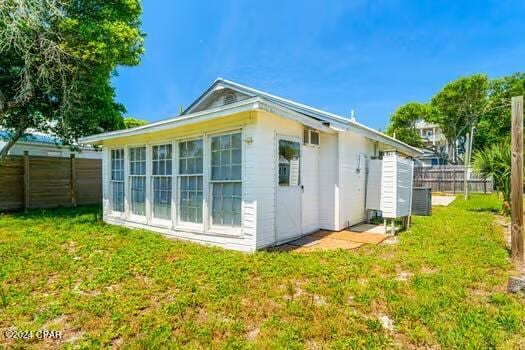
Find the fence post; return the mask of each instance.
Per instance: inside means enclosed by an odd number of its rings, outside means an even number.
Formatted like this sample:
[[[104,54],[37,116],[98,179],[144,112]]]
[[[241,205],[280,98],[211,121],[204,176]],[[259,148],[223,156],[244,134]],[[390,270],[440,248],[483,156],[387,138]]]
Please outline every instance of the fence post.
[[[71,203],[73,207],[77,207],[77,186],[76,165],[76,161],[75,154],[71,153],[70,156],[70,163],[71,177],[70,182],[71,180]]]
[[[29,153],[28,151],[24,151],[23,159],[24,161],[24,210],[27,211],[27,210],[30,206],[30,170]]]
[[[524,261],[523,223],[523,96],[512,97],[512,106],[511,110],[512,120],[511,145],[512,143],[511,172],[511,255],[514,260],[523,263]]]
[[[456,169],[452,169],[452,193],[456,194]]]
[[[468,160],[468,152],[469,154],[468,146],[470,142],[470,136],[468,132],[466,135],[466,141],[465,145],[466,145],[465,149],[464,160],[464,199],[468,201],[469,193],[468,172],[468,165],[469,167]]]

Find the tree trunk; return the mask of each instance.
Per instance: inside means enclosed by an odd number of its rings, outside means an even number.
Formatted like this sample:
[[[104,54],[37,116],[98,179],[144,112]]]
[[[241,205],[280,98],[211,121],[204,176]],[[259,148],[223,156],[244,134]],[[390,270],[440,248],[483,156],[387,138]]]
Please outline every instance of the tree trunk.
[[[19,127],[15,132],[9,140],[0,151],[0,162],[4,160],[7,156],[9,151],[20,138],[22,136],[26,129],[26,127]]]

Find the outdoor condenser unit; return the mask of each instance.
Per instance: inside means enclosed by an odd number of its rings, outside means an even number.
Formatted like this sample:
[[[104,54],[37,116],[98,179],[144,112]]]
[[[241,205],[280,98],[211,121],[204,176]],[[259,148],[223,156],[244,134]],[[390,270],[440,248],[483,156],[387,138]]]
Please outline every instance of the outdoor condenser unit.
[[[421,187],[413,187],[412,198],[412,214],[422,216],[431,216],[432,212],[431,193],[431,188]]]

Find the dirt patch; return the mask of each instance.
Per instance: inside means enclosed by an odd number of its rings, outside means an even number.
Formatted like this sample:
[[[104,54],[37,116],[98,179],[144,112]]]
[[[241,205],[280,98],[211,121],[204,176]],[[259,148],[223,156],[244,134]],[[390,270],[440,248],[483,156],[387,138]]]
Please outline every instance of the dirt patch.
[[[510,218],[505,216],[499,215],[495,215],[494,223],[498,226],[502,228],[504,235],[505,242],[507,249],[511,250],[511,223]]]
[[[259,335],[260,331],[259,327],[255,327],[247,332],[246,335],[247,340],[252,341],[254,341],[257,337]]]
[[[499,227],[503,230],[504,239],[507,250],[510,252],[511,248],[511,220],[509,217],[500,215],[495,215],[494,224]],[[514,264],[514,272],[518,275],[525,276],[525,264]]]
[[[401,271],[397,273],[396,280],[398,281],[402,281],[404,282],[409,280],[413,275],[412,273],[405,271]]]

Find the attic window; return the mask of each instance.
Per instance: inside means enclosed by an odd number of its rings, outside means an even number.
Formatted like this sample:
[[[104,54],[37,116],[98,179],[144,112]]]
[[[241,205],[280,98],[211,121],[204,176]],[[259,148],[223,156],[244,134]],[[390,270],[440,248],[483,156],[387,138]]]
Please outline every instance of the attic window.
[[[235,95],[236,94],[230,93],[226,95],[225,95],[223,99],[223,105],[226,105],[234,103],[238,100],[237,99]]]

